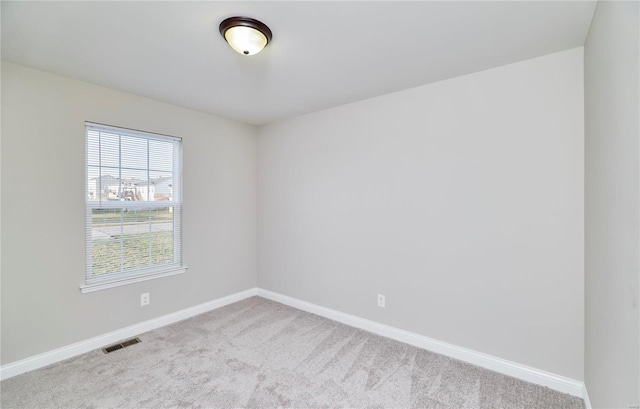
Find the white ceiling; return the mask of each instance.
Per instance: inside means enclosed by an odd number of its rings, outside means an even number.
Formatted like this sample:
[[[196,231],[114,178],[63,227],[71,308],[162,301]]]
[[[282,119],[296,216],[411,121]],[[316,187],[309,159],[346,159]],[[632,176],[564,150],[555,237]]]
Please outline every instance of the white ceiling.
[[[596,1],[567,1],[453,2],[417,1],[249,2],[12,2],[2,1],[2,59],[186,107],[257,125],[502,65],[583,45],[591,22]],[[234,52],[217,32],[220,21],[232,15],[243,15],[259,19],[272,28],[274,39],[261,54],[247,57]]]

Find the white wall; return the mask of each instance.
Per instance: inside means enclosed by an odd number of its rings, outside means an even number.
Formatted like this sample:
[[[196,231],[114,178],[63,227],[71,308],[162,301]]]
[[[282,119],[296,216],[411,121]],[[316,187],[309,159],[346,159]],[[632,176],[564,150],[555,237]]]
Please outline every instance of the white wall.
[[[640,13],[638,1],[618,2],[600,1],[597,6],[585,46],[585,242],[586,259],[585,272],[585,382],[593,408],[626,408],[640,403],[640,351],[639,318],[640,222],[638,213],[640,208],[639,99],[639,59]]]
[[[579,48],[323,111],[261,127],[258,141],[259,261],[259,287],[579,380],[583,377],[583,49]],[[387,309],[375,306],[378,292],[387,295]]]
[[[2,63],[2,294],[2,365],[249,288],[256,286],[256,129],[250,126],[124,93],[11,64]],[[190,269],[184,274],[82,295],[78,287],[84,281],[84,213],[84,120],[183,137],[184,156],[183,259]],[[139,305],[139,294],[150,291],[152,304],[144,308]]]

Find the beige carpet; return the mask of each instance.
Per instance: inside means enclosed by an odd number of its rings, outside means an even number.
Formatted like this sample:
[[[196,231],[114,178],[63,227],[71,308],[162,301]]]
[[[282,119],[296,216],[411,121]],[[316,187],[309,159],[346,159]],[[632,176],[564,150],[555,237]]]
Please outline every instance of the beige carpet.
[[[1,383],[2,408],[275,408],[515,408],[563,409],[583,408],[582,400],[350,327],[258,297],[251,298],[142,335],[142,343],[105,355],[99,350],[44,368],[6,380]]]

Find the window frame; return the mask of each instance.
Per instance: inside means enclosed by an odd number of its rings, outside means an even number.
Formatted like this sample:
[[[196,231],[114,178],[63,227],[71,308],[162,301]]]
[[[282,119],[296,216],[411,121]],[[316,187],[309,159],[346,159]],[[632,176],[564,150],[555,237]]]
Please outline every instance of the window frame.
[[[86,293],[158,278],[184,273],[187,268],[184,264],[182,258],[182,161],[183,157],[182,146],[182,138],[85,121],[85,175],[84,179],[85,209],[85,273],[84,284],[80,286],[81,293]],[[147,140],[154,140],[173,143],[174,149],[172,163],[172,201],[164,201],[149,200],[143,201],[113,200],[101,200],[100,195],[97,200],[89,200],[89,168],[96,165],[90,165],[89,154],[89,131],[94,131],[140,138]],[[174,262],[148,267],[109,273],[99,276],[91,277],[91,271],[93,266],[92,251],[92,217],[94,209],[113,209],[150,210],[169,207],[173,208],[173,246]],[[117,168],[120,172],[118,179],[122,184],[121,173],[123,168],[122,164],[121,153],[119,153],[119,163]],[[151,172],[150,165],[147,160],[147,172]],[[147,157],[149,157],[149,149],[147,145]],[[99,168],[103,167],[100,162]],[[98,178],[103,177],[100,173]]]

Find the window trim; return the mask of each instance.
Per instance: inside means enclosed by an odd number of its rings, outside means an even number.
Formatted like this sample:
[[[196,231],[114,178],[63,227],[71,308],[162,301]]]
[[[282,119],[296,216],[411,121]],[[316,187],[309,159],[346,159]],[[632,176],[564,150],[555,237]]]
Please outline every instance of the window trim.
[[[85,121],[85,205],[85,249],[92,240],[91,214],[94,209],[121,209],[125,207],[131,209],[149,209],[171,207],[179,210],[178,220],[173,221],[178,224],[178,230],[173,233],[178,236],[180,252],[179,263],[169,263],[162,265],[138,269],[132,271],[108,273],[103,277],[93,277],[90,281],[89,273],[92,261],[85,251],[85,262],[84,281],[80,286],[81,293],[87,293],[180,274],[184,273],[188,268],[182,260],[182,208],[183,204],[182,193],[182,138],[166,135]],[[177,160],[177,172],[174,168],[174,178],[176,172],[179,179],[177,193],[178,200],[174,202],[154,201],[126,202],[124,207],[122,201],[88,201],[88,169],[89,171],[87,136],[90,130],[144,138],[148,140],[156,140],[166,142],[178,142],[179,150]]]
[[[116,279],[113,274],[110,280],[102,283],[86,284],[80,285],[80,291],[83,293],[88,293],[107,289],[131,284],[180,274],[184,273],[188,268],[187,266],[183,265],[184,266],[159,269],[150,269],[150,271],[143,274],[136,275],[128,274],[120,279]]]

